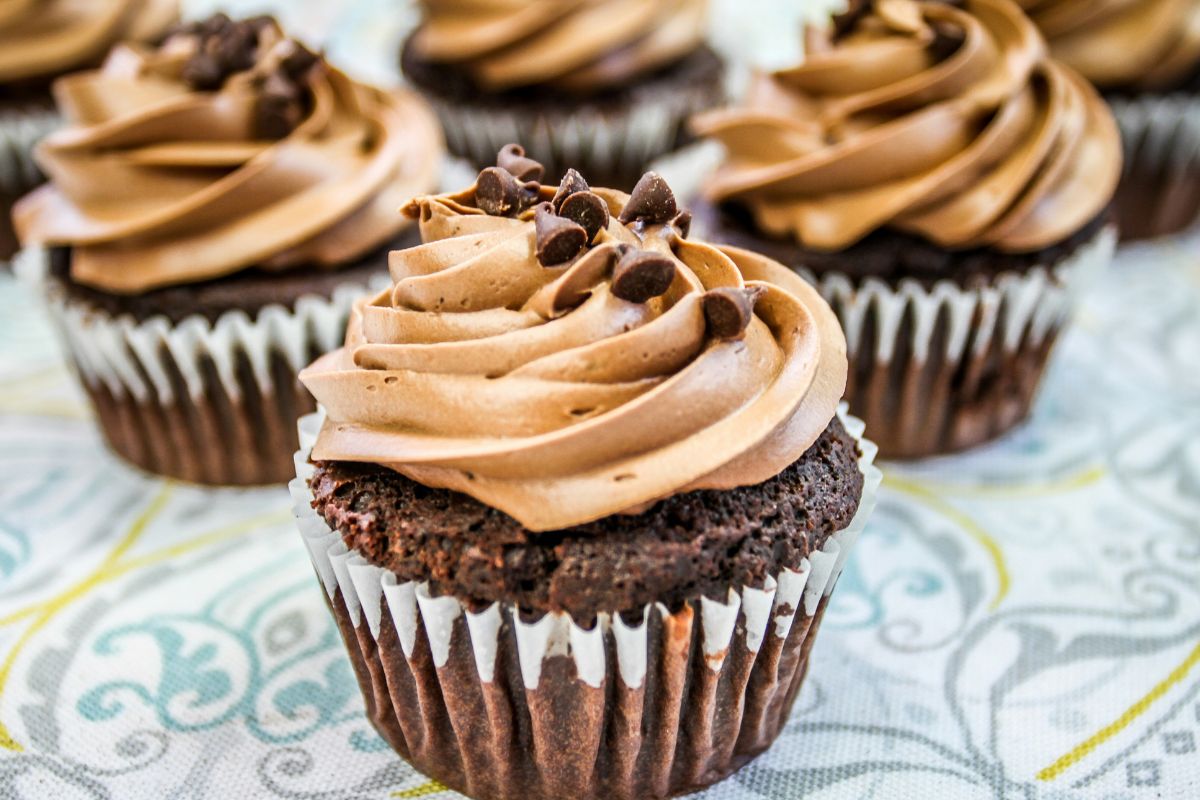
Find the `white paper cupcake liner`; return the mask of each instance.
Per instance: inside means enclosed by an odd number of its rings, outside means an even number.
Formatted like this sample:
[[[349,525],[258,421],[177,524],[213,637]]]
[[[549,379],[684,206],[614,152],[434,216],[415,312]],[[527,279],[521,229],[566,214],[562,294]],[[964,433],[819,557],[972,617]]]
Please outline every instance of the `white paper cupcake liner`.
[[[1002,274],[982,285],[965,287],[946,279],[929,286],[907,278],[894,287],[875,277],[857,283],[845,274],[801,272],[831,305],[845,329],[851,368],[847,395],[852,411],[864,419],[885,458],[914,458],[964,449],[994,438],[1025,418],[1052,345],[1070,316],[1080,294],[1111,261],[1116,242],[1116,230],[1107,227],[1068,259],[1054,266]]]
[[[0,194],[16,196],[23,194],[41,181],[41,173],[33,159],[33,150],[37,143],[61,124],[61,118],[55,111],[43,109],[7,111],[0,114]]]
[[[498,603],[476,613],[452,597],[434,597],[426,584],[402,581],[353,552],[312,508],[310,450],[324,417],[318,413],[301,419],[295,478],[290,485],[298,527],[347,644],[374,724],[402,756],[439,781],[480,800],[503,798],[661,798],[714,783],[763,751],[778,734],[807,668],[807,657],[818,623],[852,547],[873,508],[882,475],[873,465],[876,447],[862,438],[864,423],[838,411],[848,431],[860,441],[864,492],[854,521],[793,570],[786,570],[759,587],[731,587],[724,602],[703,598],[673,613],[662,604],[648,605],[633,626],[616,614],[601,614],[585,627],[561,612],[526,623],[517,607]]]
[[[1113,99],[1111,105],[1122,134],[1125,153],[1124,181],[1117,194],[1117,207],[1123,236],[1127,239],[1154,238],[1184,231],[1200,221],[1200,98],[1186,93]]]
[[[219,484],[285,483],[291,474],[295,419],[316,407],[295,376],[316,355],[340,347],[354,301],[389,284],[384,270],[371,284],[349,281],[328,297],[305,295],[291,309],[275,304],[261,308],[253,319],[243,311],[229,311],[212,321],[195,314],[175,323],[160,315],[140,322],[127,314],[116,316],[69,297],[64,285],[49,273],[49,253],[33,246],[20,252],[13,266],[19,278],[42,293],[64,347],[94,405],[104,434],[115,451],[145,470],[195,482]]]

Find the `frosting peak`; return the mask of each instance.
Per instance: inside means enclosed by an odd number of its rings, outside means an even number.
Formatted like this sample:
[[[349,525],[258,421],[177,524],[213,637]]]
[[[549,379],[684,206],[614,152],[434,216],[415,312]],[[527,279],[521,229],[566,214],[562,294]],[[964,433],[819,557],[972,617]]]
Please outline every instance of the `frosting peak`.
[[[1100,214],[1110,201],[1121,172],[1120,138],[1111,115],[1095,91],[1074,72],[1048,57],[1042,37],[1012,0],[965,0],[960,4],[913,0],[873,0],[845,19],[837,30],[813,31],[811,55],[804,65],[757,77],[744,107],[701,115],[694,126],[701,134],[715,137],[727,147],[730,156],[709,190],[717,201],[735,200],[748,207],[767,234],[794,237],[812,249],[841,250],[883,226],[917,234],[945,247],[959,249],[986,246],[1017,252],[1035,251],[1061,242]]]
[[[503,215],[493,214],[498,182],[482,181],[460,194],[416,198],[404,211],[420,221],[423,245],[391,254],[393,287],[359,306],[351,319],[345,347],[320,359],[300,375],[329,415],[312,454],[315,459],[378,462],[428,486],[455,489],[502,510],[533,531],[558,529],[641,508],[673,494],[700,488],[728,488],[759,483],[779,473],[808,450],[833,418],[846,381],[845,341],[830,309],[806,283],[778,264],[747,252],[686,240],[687,215],[674,208],[674,197],[656,175],[643,180],[632,197],[605,189],[590,190],[577,173],[569,173],[559,191],[528,182]],[[561,242],[555,258],[545,256],[552,242],[572,225],[584,232]],[[593,197],[604,204],[603,225],[597,222]]]
[[[405,199],[433,185],[440,154],[440,134],[431,112],[413,95],[388,92],[358,84],[285,36],[272,20],[262,18],[238,24],[222,16],[181,30],[156,50],[122,46],[114,50],[101,70],[68,76],[57,83],[54,91],[69,125],[40,144],[36,156],[51,181],[20,202],[13,214],[23,242],[72,246],[72,278],[105,291],[124,294],[216,278],[248,267],[339,266],[349,264],[392,241],[405,223],[393,212]]]
[[[122,41],[153,41],[162,37],[179,15],[179,0],[6,0],[0,0],[0,84],[48,78],[76,69],[95,65],[111,47]]]
[[[499,91],[533,85],[551,85],[574,91],[591,91],[614,87],[680,59],[703,44],[708,0],[422,0],[424,23],[413,36],[416,53],[430,62],[459,64],[484,90]]]

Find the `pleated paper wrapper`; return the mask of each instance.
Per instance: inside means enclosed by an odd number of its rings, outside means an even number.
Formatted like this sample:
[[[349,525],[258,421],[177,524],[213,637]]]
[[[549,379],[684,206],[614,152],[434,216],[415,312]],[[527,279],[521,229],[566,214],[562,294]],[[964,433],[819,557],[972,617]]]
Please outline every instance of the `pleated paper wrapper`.
[[[864,489],[856,518],[792,571],[786,570],[759,587],[731,587],[723,601],[701,598],[673,613],[661,604],[648,605],[632,625],[628,615],[602,614],[587,628],[563,613],[549,613],[532,622],[515,607],[498,603],[474,613],[453,597],[434,597],[424,583],[404,582],[350,550],[313,509],[308,455],[323,418],[318,412],[300,421],[302,449],[296,454],[297,478],[290,484],[297,523],[350,654],[372,724],[401,756],[432,778],[477,800],[627,800],[668,797],[707,786],[731,774],[770,746],[782,728],[808,668],[810,649],[837,578],[873,507],[881,474],[873,465],[876,447],[862,438],[862,421],[842,416],[847,428],[860,442]]]

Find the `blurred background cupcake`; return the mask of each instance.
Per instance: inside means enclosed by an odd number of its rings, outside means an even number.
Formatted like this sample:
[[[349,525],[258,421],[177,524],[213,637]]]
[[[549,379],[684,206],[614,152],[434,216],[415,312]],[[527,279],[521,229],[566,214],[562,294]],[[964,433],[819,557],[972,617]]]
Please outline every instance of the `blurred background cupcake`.
[[[9,258],[18,247],[10,221],[11,204],[43,180],[32,158],[33,145],[60,123],[50,91],[52,81],[62,74],[98,65],[113,46],[122,41],[159,42],[179,15],[179,0],[95,0],[83,3],[66,0],[16,0],[0,4],[0,262]]]
[[[386,275],[386,251],[403,243],[407,225],[395,210],[412,196],[434,188],[442,150],[436,119],[420,98],[357,84],[282,32],[269,17],[236,22],[220,15],[181,28],[158,49],[121,45],[100,70],[64,77],[55,88],[67,126],[44,140],[36,154],[50,181],[16,204],[13,218],[26,250],[17,267],[26,277],[45,284],[54,315],[110,445],[127,460],[149,471],[192,481],[222,484],[286,482],[295,445],[294,420],[314,407],[295,375],[312,357],[338,346],[352,302]]]
[[[1073,67],[1100,88],[1111,105],[1124,137],[1126,163],[1116,205],[1123,238],[1140,239],[1169,235],[1191,227],[1200,217],[1200,0],[1020,0],[1048,40],[1054,57]]]
[[[723,62],[705,42],[708,0],[422,0],[422,20],[403,47],[403,72],[433,103],[442,121],[450,151],[481,168],[493,163],[499,148],[510,142],[521,142],[547,168],[547,179],[558,179],[567,165],[579,169],[599,183],[629,190],[653,160],[680,146],[689,115],[718,104],[723,96]]]
[[[293,493],[298,521],[351,656],[372,723],[401,756],[444,785],[480,800],[633,800],[678,796],[721,780],[766,749],[778,736],[807,671],[809,652],[842,567],[873,503],[880,476],[860,424],[837,411],[847,372],[844,340],[836,318],[811,285],[765,257],[689,240],[688,221],[663,179],[648,174],[631,196],[590,186],[573,170],[556,190],[490,168],[464,193],[416,199],[405,211],[421,220],[423,245],[393,255],[393,286],[356,308],[343,349],[323,357],[301,375],[329,416],[308,418]]]
[[[1111,115],[1096,91],[1074,71],[1049,58],[1037,29],[1012,0],[967,0],[963,3],[882,0],[857,4],[833,24],[809,29],[809,58],[801,66],[758,76],[741,107],[700,115],[695,129],[724,143],[729,158],[707,188],[712,203],[697,212],[697,223],[713,237],[765,253],[814,278],[846,328],[852,366],[847,398],[887,457],[917,457],[959,450],[992,439],[1024,418],[1057,333],[1067,318],[1073,288],[1085,274],[1109,260],[1114,242],[1109,205],[1122,168],[1119,136]]]

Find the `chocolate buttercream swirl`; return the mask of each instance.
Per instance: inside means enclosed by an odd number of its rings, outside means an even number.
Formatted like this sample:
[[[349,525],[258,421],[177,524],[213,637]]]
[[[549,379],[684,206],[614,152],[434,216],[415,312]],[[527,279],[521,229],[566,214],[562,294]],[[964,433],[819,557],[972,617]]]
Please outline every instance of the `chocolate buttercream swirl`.
[[[51,181],[18,204],[13,216],[23,242],[72,247],[72,278],[111,293],[126,294],[216,278],[247,268],[334,267],[348,265],[391,242],[407,222],[394,212],[404,201],[434,185],[441,152],[440,133],[432,113],[412,94],[393,93],[356,83],[290,39],[268,18],[235,23],[221,17],[181,30],[156,51],[124,46],[115,49],[101,70],[64,77],[54,88],[69,126],[42,142],[36,157]]]
[[[1077,70],[1100,87],[1108,89],[1156,90],[1170,89],[1194,75],[1200,65],[1200,0],[1019,0],[1048,40],[1054,56]]]
[[[419,219],[424,245],[391,254],[393,287],[355,309],[344,347],[311,365],[300,377],[328,413],[312,457],[383,464],[427,486],[457,490],[502,510],[533,531],[560,529],[623,512],[635,512],[673,494],[700,488],[722,489],[761,483],[785,469],[811,446],[833,418],[847,378],[845,342],[836,318],[812,288],[792,272],[758,255],[686,240],[680,228],[686,219],[665,202],[660,181],[644,181],[633,197],[607,190],[590,191],[572,172],[560,192],[527,183],[506,216],[485,214],[500,182],[477,185],[460,194],[417,198],[404,211]],[[544,267],[537,254],[566,224],[583,225],[559,215],[591,204],[568,200],[583,193],[603,199],[608,218],[567,261]],[[631,271],[644,271],[634,284],[618,288]],[[623,215],[631,205],[645,212]]]
[[[1121,141],[1110,112],[1092,87],[1074,71],[1049,58],[1038,30],[1011,0],[967,0],[959,5],[911,0],[876,0],[846,21],[846,29],[813,35],[809,59],[801,66],[758,77],[744,107],[705,114],[696,120],[696,130],[724,142],[730,157],[709,188],[712,197],[744,204],[767,234],[793,237],[813,249],[842,250],[884,226],[918,235],[944,247],[958,249],[988,246],[1011,252],[1033,252],[1063,241],[1097,217],[1110,202],[1121,172]]]
[[[0,84],[48,79],[67,72],[97,64],[112,47],[122,41],[152,42],[161,38],[178,17],[179,0],[4,0],[0,0]]]
[[[415,52],[429,62],[459,65],[483,90],[498,91],[534,85],[549,85],[576,92],[595,91],[618,86],[679,60],[703,44],[709,0],[422,0],[424,22],[414,35]]]

